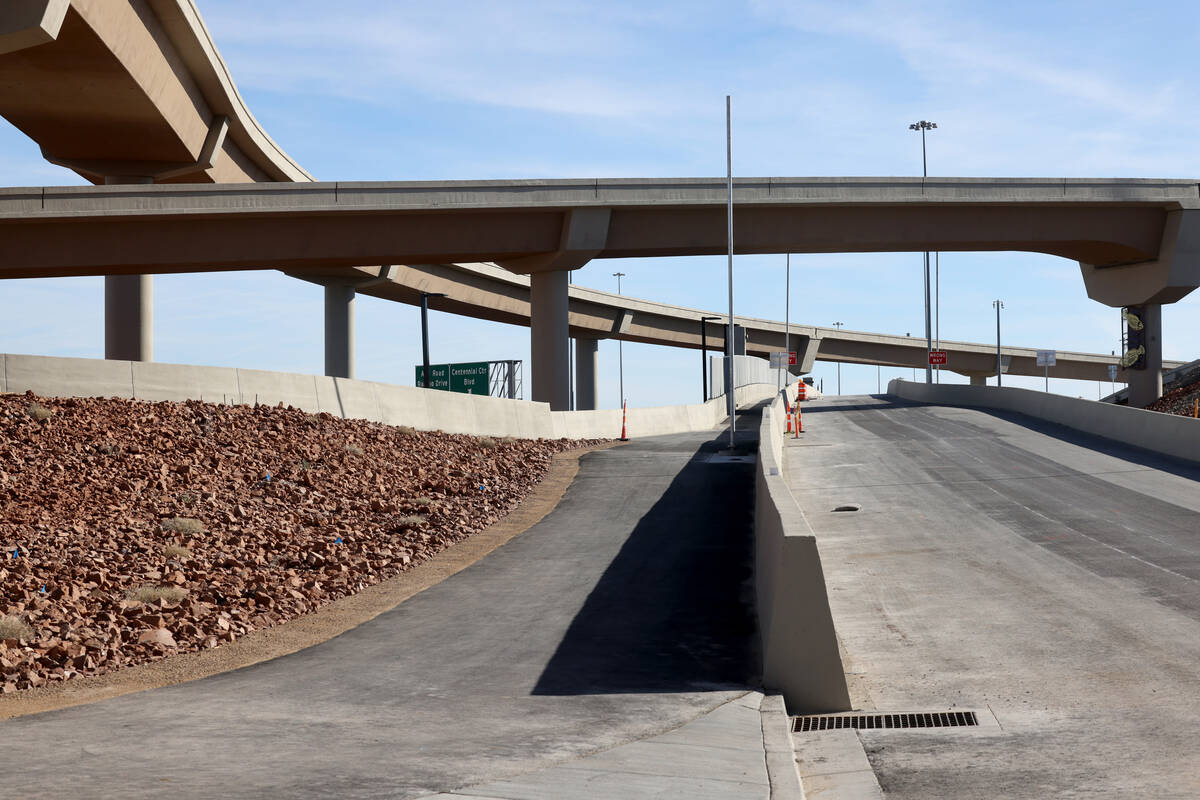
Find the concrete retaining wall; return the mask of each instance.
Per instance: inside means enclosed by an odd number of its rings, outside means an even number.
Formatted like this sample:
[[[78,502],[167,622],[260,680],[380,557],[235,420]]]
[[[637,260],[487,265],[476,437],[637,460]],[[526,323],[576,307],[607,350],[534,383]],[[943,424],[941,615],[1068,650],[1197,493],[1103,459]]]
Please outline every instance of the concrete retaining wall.
[[[940,384],[930,385],[895,379],[889,382],[888,394],[909,400],[947,405],[995,409],[1018,413],[1161,454],[1200,462],[1200,420],[1020,388]]]
[[[0,392],[20,393],[28,390],[49,397],[118,397],[154,401],[198,400],[236,404],[287,404],[305,411],[455,433],[532,438],[617,438],[621,432],[621,411],[551,412],[547,404],[321,376],[255,370],[142,362],[0,354]],[[724,397],[701,404],[629,410],[627,426],[629,438],[710,429],[725,418]],[[752,385],[738,389],[734,397],[740,405],[756,403],[773,395],[774,386]]]
[[[763,683],[766,688],[781,692],[791,714],[846,711],[852,708],[829,604],[816,537],[785,481],[783,455],[784,413],[782,397],[778,397],[764,412],[761,425],[756,483],[756,593],[763,658]],[[794,387],[789,387],[789,395],[794,398]]]

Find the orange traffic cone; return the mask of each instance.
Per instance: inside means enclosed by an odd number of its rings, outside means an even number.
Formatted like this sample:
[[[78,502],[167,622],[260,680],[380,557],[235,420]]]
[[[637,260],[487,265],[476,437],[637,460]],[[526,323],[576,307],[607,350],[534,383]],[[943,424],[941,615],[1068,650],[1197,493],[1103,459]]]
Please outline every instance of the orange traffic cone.
[[[627,437],[626,422],[626,404],[623,400],[622,409],[622,428],[621,432],[620,441],[628,441]]]
[[[793,433],[792,420],[792,415],[790,407],[785,404],[787,425],[786,433]]]
[[[795,435],[798,439],[799,434],[803,432],[802,414],[799,406],[797,406],[796,413],[796,422]]]

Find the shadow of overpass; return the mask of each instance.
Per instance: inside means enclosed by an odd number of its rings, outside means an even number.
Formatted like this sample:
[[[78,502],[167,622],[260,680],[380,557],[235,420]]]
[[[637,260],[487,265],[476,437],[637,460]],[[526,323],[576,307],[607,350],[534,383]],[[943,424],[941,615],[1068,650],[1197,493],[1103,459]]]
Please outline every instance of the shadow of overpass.
[[[653,506],[642,516],[568,628],[533,689],[533,695],[560,695],[685,692],[757,686],[761,671],[754,598],[753,565],[754,464],[709,461],[728,447],[728,427],[722,433],[700,445]],[[755,453],[760,409],[738,415],[737,453]],[[676,437],[639,440],[620,450],[628,455],[651,455]],[[578,478],[589,479],[589,465],[585,458]]]

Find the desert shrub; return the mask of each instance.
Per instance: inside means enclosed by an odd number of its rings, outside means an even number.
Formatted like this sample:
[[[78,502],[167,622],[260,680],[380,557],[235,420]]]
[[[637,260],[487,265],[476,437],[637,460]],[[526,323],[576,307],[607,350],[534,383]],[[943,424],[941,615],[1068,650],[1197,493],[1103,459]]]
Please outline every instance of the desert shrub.
[[[364,452],[360,447],[352,443],[346,443],[344,446],[344,450],[349,454],[355,456],[362,456]]]
[[[178,496],[178,502],[182,505],[188,507],[195,505],[198,499],[195,494],[189,492],[185,492]]]
[[[33,401],[28,407],[27,412],[29,416],[39,421],[43,421],[53,416],[55,412],[52,410]]]
[[[0,614],[0,640],[6,639],[15,640],[32,640],[34,635],[32,628],[17,616]]]
[[[417,527],[425,523],[426,518],[420,515],[410,515],[398,518],[396,524],[400,527],[410,528]]]
[[[177,559],[185,559],[191,557],[191,550],[185,546],[177,544],[169,544],[164,549],[164,553],[168,558]]]
[[[496,440],[490,437],[480,437],[478,442],[481,447],[485,449],[494,449],[498,446]]]
[[[129,594],[129,599],[144,603],[150,603],[164,600],[171,605],[181,602],[188,594],[187,590],[181,587],[165,585],[145,585],[132,590]]]
[[[161,523],[164,531],[174,532],[188,534],[201,534],[206,531],[201,521],[197,519],[184,517],[175,517]]]
[[[432,499],[426,496],[421,496],[412,499],[412,503],[419,506],[428,506],[432,504]]]
[[[410,435],[416,433],[415,429],[410,426],[402,425],[397,427],[398,432],[403,435]]]

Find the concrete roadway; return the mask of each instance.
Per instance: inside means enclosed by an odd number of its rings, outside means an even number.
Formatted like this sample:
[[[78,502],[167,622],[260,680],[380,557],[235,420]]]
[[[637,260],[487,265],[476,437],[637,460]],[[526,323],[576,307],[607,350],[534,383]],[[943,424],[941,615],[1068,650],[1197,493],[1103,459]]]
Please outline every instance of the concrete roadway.
[[[713,432],[646,439],[583,457],[579,474],[557,509],[530,530],[469,568],[372,621],[320,646],[233,673],[87,706],[0,722],[0,797],[307,797],[378,798],[417,797],[544,770],[521,781],[484,787],[488,797],[765,797],[768,788],[755,695],[742,698],[757,679],[756,634],[750,595],[753,472],[750,465],[706,462],[726,440]],[[645,747],[626,744],[680,728]]]
[[[858,397],[822,400],[804,407],[805,436],[788,447],[791,485],[818,536],[834,617],[845,651],[855,705],[885,711],[980,709],[985,727],[921,732],[864,732],[859,737],[888,798],[1006,798],[1117,797],[1194,798],[1200,795],[1200,489],[1200,469],[1019,417]],[[801,760],[823,747],[820,733],[794,735]],[[861,511],[830,513],[842,503],[861,504]]]

